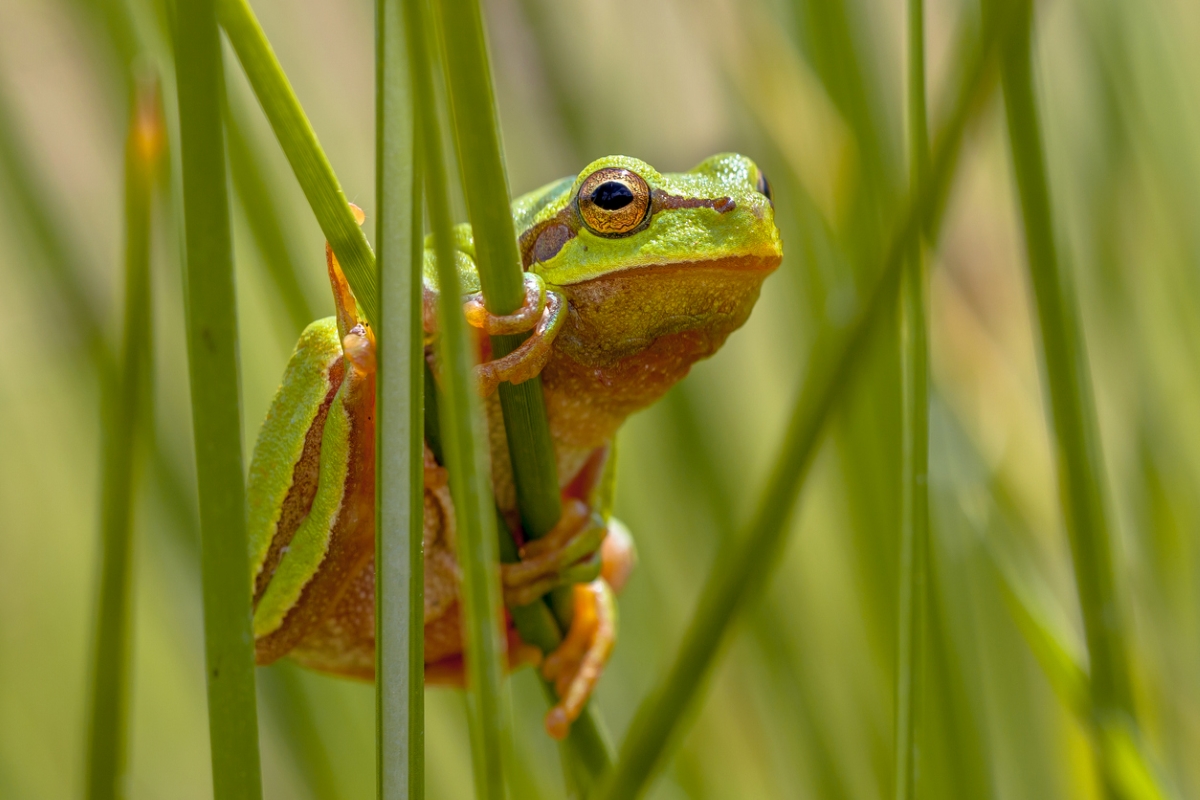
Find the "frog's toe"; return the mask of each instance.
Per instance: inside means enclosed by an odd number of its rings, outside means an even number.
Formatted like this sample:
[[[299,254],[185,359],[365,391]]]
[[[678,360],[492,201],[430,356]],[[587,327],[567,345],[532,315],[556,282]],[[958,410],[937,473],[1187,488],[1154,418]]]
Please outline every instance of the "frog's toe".
[[[599,579],[587,584],[579,584],[574,587],[574,614],[570,630],[558,648],[546,658],[542,665],[542,675],[554,683],[559,702],[549,711],[545,719],[546,729],[553,738],[561,740],[567,736],[571,724],[580,715],[595,687],[608,661],[615,643],[617,622],[613,593],[604,580]]]
[[[526,545],[522,550],[522,560],[516,563],[503,565],[501,576],[506,604],[512,607],[527,605],[557,586],[594,580],[601,573],[601,560],[598,554],[607,532],[604,521],[579,500],[570,500],[565,503],[563,516],[553,530],[545,536]]]
[[[526,284],[527,288],[525,305],[511,316],[495,316],[486,311],[480,298],[473,298],[466,303],[467,320],[473,325],[482,328],[490,335],[520,333],[533,328],[532,334],[517,348],[503,357],[476,366],[476,375],[479,391],[484,396],[489,396],[502,381],[519,384],[539,374],[551,357],[553,343],[565,320],[563,296],[554,292],[546,292],[540,277],[527,273]],[[530,278],[536,279],[531,286]]]
[[[487,310],[481,293],[470,294],[464,304],[464,313],[469,324],[482,330],[490,336],[521,333],[533,329],[543,314],[547,303],[547,292],[544,280],[538,274],[526,272],[524,276],[524,285],[525,295],[522,306],[510,315],[494,315]]]

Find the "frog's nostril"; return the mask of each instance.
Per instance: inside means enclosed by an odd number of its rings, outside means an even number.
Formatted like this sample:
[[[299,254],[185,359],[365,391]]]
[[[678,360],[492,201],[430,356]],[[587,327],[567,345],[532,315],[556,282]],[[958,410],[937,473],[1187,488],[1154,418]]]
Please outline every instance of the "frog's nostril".
[[[760,168],[757,183],[757,190],[762,194],[773,204],[773,199],[770,184],[764,172]]]

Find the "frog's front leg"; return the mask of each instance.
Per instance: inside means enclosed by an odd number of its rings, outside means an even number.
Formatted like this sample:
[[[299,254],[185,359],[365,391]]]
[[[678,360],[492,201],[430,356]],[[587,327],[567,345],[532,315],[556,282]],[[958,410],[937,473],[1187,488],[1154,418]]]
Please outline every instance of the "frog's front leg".
[[[519,384],[539,374],[550,358],[554,341],[565,320],[565,301],[560,293],[548,291],[542,277],[527,271],[524,275],[525,295],[522,306],[510,315],[495,315],[486,310],[481,293],[470,294],[464,302],[464,314],[469,324],[489,336],[515,334],[532,331],[531,335],[515,350],[501,358],[485,361],[474,368],[479,392],[484,397],[491,395],[502,381]],[[424,297],[424,321],[426,332],[434,333],[436,328],[435,307],[437,293],[427,288]]]

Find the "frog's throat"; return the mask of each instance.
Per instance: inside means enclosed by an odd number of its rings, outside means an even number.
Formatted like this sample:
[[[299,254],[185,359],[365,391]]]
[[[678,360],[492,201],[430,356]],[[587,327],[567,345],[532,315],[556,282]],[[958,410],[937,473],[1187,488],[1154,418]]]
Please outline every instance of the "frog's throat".
[[[608,274],[568,284],[573,290],[591,284],[602,284],[617,276],[622,279],[657,278],[677,278],[687,281],[693,275],[699,281],[706,280],[701,276],[707,273],[736,275],[740,274],[759,283],[780,265],[783,256],[776,253],[750,252],[725,256],[717,259],[692,260],[664,263],[635,265],[623,268],[613,268]]]
[[[712,354],[727,336],[745,322],[757,299],[764,279],[780,263],[779,255],[734,255],[712,260],[645,265],[614,271],[604,276],[561,287],[569,302],[568,318],[555,346],[565,355],[589,367],[605,369],[652,346],[658,339],[691,331],[698,335],[686,337],[688,342],[704,341],[710,344],[697,350],[690,346],[677,353],[680,361],[689,363]]]

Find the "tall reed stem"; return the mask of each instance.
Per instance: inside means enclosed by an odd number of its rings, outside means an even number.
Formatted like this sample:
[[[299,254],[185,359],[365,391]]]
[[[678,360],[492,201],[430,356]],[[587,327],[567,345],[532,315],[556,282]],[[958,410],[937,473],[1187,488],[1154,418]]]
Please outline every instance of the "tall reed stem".
[[[1038,109],[1033,84],[1031,43],[1028,35],[1022,37],[1003,53],[1001,68],[1013,165],[1020,198],[1030,282],[1033,291],[1042,348],[1044,386],[1055,443],[1055,454],[1064,519],[1069,536],[1090,662],[1093,723],[1101,727],[1134,723],[1133,695],[1112,555],[1102,454],[1085,343],[1070,277],[1060,266]],[[1033,27],[1032,3],[1019,3],[1024,27]],[[1110,781],[1109,794],[1117,792]]]
[[[376,592],[376,730],[377,788],[379,800],[420,800],[424,795],[424,582],[422,545],[424,500],[423,435],[424,342],[421,310],[423,257],[421,169],[415,146],[416,122],[401,0],[379,0],[376,5],[376,181],[380,316],[376,330],[378,373],[377,389]]]
[[[220,44],[214,0],[192,0],[177,7],[176,74],[179,106],[184,204],[188,347],[202,547],[201,552],[209,715],[214,794],[219,800],[257,800],[261,795],[254,671],[254,640],[251,629],[251,603],[245,511],[237,321],[222,122],[224,102]]]
[[[986,68],[998,45],[1010,36],[1012,14],[984,28],[983,40],[973,48],[951,113],[933,155],[927,181],[916,187],[897,223],[882,266],[852,322],[843,329],[826,331],[815,347],[822,356],[815,359],[796,404],[779,453],[757,509],[747,530],[738,538],[739,544],[710,574],[701,593],[695,614],[675,659],[638,710],[620,750],[617,766],[595,795],[604,800],[624,800],[641,795],[721,649],[734,622],[779,559],[792,506],[810,466],[824,425],[841,395],[871,333],[887,306],[896,301],[903,264],[922,231],[933,224],[946,191],[968,119],[978,110],[991,87]]]
[[[164,136],[157,81],[146,79],[136,88],[125,151],[125,308],[121,357],[116,376],[105,389],[110,398],[104,403],[104,463],[101,516],[101,568],[93,666],[87,762],[87,793],[90,798],[125,797],[128,743],[129,679],[133,544],[133,509],[140,456],[149,419],[152,314],[150,287],[150,253],[152,197]]]
[[[490,312],[501,315],[513,313],[524,302],[523,273],[512,215],[484,29],[478,0],[438,0],[445,56],[446,73],[460,165],[474,240],[476,261],[485,302]],[[540,375],[517,385],[502,383],[498,389],[523,532],[534,540],[550,532],[561,516],[560,487]],[[574,779],[578,791],[586,792],[612,763],[605,729],[590,703],[570,731],[566,756],[568,780]],[[570,622],[569,586],[555,598],[558,626],[552,626],[538,603],[512,612],[521,637],[549,653],[557,647]],[[529,334],[491,337],[493,358],[500,358],[515,350]],[[504,540],[501,550],[505,560],[517,560],[515,548]]]
[[[487,437],[472,370],[472,358],[461,304],[462,289],[456,266],[447,181],[440,128],[433,86],[433,56],[427,45],[435,40],[426,0],[405,3],[405,18],[416,113],[420,126],[421,161],[437,265],[438,285],[438,351],[443,404],[438,410],[442,446],[455,507],[458,543],[458,560],[462,573],[461,611],[469,698],[472,751],[477,797],[501,800],[505,797],[506,752],[511,734],[503,675],[504,670],[496,523],[486,455],[482,446]]]

